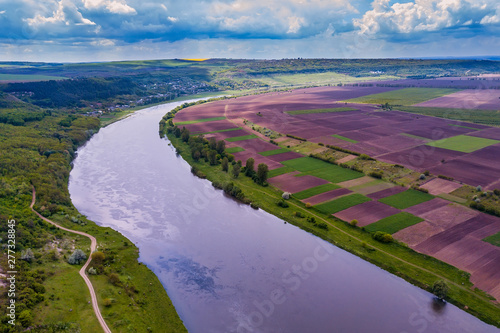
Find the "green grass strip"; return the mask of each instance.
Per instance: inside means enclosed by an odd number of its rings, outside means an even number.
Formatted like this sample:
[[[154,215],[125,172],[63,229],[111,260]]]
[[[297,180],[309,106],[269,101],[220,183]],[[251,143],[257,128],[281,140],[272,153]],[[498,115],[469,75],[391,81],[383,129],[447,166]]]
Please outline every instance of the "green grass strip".
[[[365,226],[365,230],[372,232],[377,231],[381,231],[392,234],[398,231],[418,223],[419,223],[425,220],[406,212],[402,212],[397,214],[384,218],[374,223]]]
[[[353,143],[358,143],[358,141],[351,139],[350,139],[346,137],[335,134],[331,135],[331,136],[342,140],[345,141]]]
[[[340,188],[340,186],[334,184],[328,183],[329,184],[325,184],[321,185],[305,190],[295,193],[293,195],[296,199],[301,200],[326,192],[336,189]]]
[[[253,134],[251,134],[249,135],[241,136],[229,138],[224,139],[229,142],[233,142],[247,140],[257,138],[259,137]]]
[[[426,107],[407,106],[403,107],[398,107],[398,110],[401,111],[449,119],[472,123],[500,126],[500,118],[498,115],[497,110],[482,110],[476,109],[472,110],[466,109],[446,108]]]
[[[231,148],[226,148],[225,151],[230,154],[236,153],[239,152],[244,151],[246,150],[241,147],[229,147]]]
[[[487,237],[482,240],[485,241],[493,245],[498,246],[500,247],[500,232],[493,235]]]
[[[188,121],[178,122],[173,123],[178,126],[181,125],[195,124],[197,123],[208,122],[212,121],[223,120],[227,118],[225,117],[221,116],[223,117],[217,117],[201,119]]]
[[[282,163],[282,164],[293,168],[301,172],[307,172],[312,171],[318,169],[324,168],[333,164],[330,164],[321,160],[309,157],[302,157],[298,158],[280,162]]]
[[[282,148],[278,149],[261,152],[257,153],[262,156],[270,156],[285,153],[290,151],[290,150],[285,148]]]
[[[427,138],[414,135],[406,133],[400,133],[400,135],[401,135],[412,138],[417,139],[424,140],[422,141],[428,142],[432,141],[431,139]]]
[[[277,176],[291,172],[296,171],[296,170],[290,167],[286,166],[278,168],[269,171],[268,176],[268,178],[276,177]]]
[[[300,110],[284,112],[290,115],[312,114],[317,113],[323,113],[340,112],[353,111],[357,110],[357,109],[349,107],[341,107],[337,108],[318,109],[306,110]]]
[[[375,179],[371,181],[366,183],[350,187],[348,188],[352,191],[356,191],[361,190],[365,188],[377,185],[384,183],[389,185],[389,183],[379,179]]]
[[[403,88],[405,89],[400,89],[377,94],[368,95],[352,99],[346,100],[345,102],[357,103],[380,104],[389,103],[390,105],[403,106],[409,106],[420,103],[460,91],[459,89],[435,88]]]
[[[327,163],[326,167],[307,172],[305,174],[314,176],[328,181],[334,183],[338,183],[354,179],[359,178],[364,176],[364,174],[356,171]]]
[[[425,202],[430,200],[435,197],[429,194],[419,191],[412,189],[408,190],[388,197],[378,200],[381,202],[391,206],[399,209],[403,209]]]
[[[440,148],[463,152],[470,153],[494,144],[500,143],[500,141],[496,140],[470,136],[464,135],[460,135],[448,138],[440,140],[427,143],[427,145]]]
[[[235,128],[225,129],[213,131],[207,132],[199,133],[200,135],[203,134],[203,135],[208,134],[218,133],[225,132],[233,131],[243,129],[240,127]]]
[[[462,128],[474,130],[479,130],[479,129],[471,127],[460,125],[453,124],[449,124],[447,125],[452,126]]]
[[[333,214],[346,209],[371,200],[371,199],[360,194],[353,194],[351,195],[345,196],[331,201],[314,206],[318,210],[326,214]]]

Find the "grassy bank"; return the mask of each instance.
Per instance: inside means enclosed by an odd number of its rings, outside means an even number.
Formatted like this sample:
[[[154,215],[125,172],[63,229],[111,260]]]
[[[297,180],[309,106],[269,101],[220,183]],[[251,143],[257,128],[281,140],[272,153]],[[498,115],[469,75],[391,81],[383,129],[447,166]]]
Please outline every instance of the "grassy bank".
[[[16,242],[15,252],[17,273],[16,280],[16,321],[14,326],[7,323],[9,319],[3,309],[0,315],[0,332],[21,332],[30,327],[30,332],[100,332],[101,330],[90,303],[90,294],[84,281],[78,274],[81,264],[71,265],[67,261],[76,249],[82,250],[86,257],[91,256],[89,239],[56,228],[38,218],[29,208],[31,200],[31,187],[35,186],[37,193],[36,210],[53,221],[70,229],[83,231],[96,237],[99,251],[103,254],[102,260],[90,263],[96,275],[90,275],[105,320],[113,332],[186,332],[165,290],[153,272],[138,262],[139,251],[130,241],[118,232],[106,227],[101,227],[81,216],[71,202],[68,190],[68,180],[75,151],[101,127],[97,118],[69,115],[56,111],[48,112],[35,107],[32,111],[40,115],[10,124],[0,123],[0,234],[5,254],[8,235],[7,221],[14,219]],[[4,101],[10,109],[21,112],[29,106],[23,103]],[[0,257],[0,273],[8,271],[7,255]],[[9,299],[4,289],[0,298],[0,308],[5,309]]]
[[[218,187],[228,188],[227,184],[233,183],[232,188],[236,187],[240,189],[244,197],[237,191],[231,191],[238,194],[243,201],[266,211],[364,259],[430,292],[432,286],[437,280],[444,279],[450,288],[447,299],[459,307],[486,322],[500,327],[500,314],[499,307],[492,303],[492,298],[481,291],[473,289],[469,274],[454,267],[429,256],[418,253],[398,242],[382,243],[373,239],[372,234],[319,211],[314,208],[307,208],[305,204],[293,198],[286,201],[288,208],[277,204],[281,199],[282,191],[270,186],[260,186],[242,172],[236,179],[232,174],[232,167],[229,165],[229,172],[223,172],[220,163],[208,163],[201,157],[197,162],[192,158],[190,146],[171,132],[168,136],[172,143],[185,160],[192,166],[196,174],[207,178]],[[165,128],[164,121],[161,128]]]

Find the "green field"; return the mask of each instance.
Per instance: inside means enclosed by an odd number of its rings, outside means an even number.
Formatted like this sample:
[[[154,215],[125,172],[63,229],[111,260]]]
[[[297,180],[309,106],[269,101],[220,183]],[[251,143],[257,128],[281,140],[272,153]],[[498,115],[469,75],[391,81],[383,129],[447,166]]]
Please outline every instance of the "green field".
[[[426,107],[408,106],[398,107],[398,110],[406,112],[414,113],[431,116],[454,120],[463,121],[465,126],[469,123],[473,123],[500,126],[500,118],[498,115],[498,110],[483,110],[475,109],[471,110],[467,109],[443,108]]]
[[[406,133],[400,133],[400,135],[401,135],[412,138],[422,140],[426,142],[432,141],[432,140],[427,138],[414,135]]]
[[[284,112],[290,115],[312,114],[317,113],[327,113],[338,112],[353,111],[357,110],[357,109],[349,107],[341,107],[337,108],[319,109],[304,110],[300,110]]]
[[[466,126],[455,124],[447,124],[450,126],[462,128],[473,130],[478,130],[477,128],[469,127],[471,126]]]
[[[216,117],[200,119],[188,121],[179,122],[175,122],[175,125],[179,126],[182,125],[194,124],[198,123],[214,121],[223,120],[227,118],[222,116],[220,117]]]
[[[330,164],[321,160],[309,157],[302,157],[294,159],[293,159],[281,162],[283,165],[291,167],[301,172],[307,172],[327,167],[332,164]]]
[[[225,140],[229,142],[233,142],[247,140],[251,139],[258,138],[258,136],[253,134],[249,134],[251,135],[237,136],[239,137],[226,138]]]
[[[350,187],[348,188],[353,191],[358,191],[363,189],[369,187],[384,183],[386,184],[390,184],[380,179],[373,179],[372,181],[362,184]]]
[[[354,143],[358,143],[358,141],[342,136],[340,135],[334,134],[330,136],[349,142]]]
[[[233,131],[243,129],[240,127],[235,128],[225,129],[213,131],[201,133],[199,133],[204,135],[207,134],[211,134],[225,132]]]
[[[427,143],[427,145],[435,147],[457,151],[468,153],[470,153],[494,144],[500,143],[500,141],[496,140],[482,138],[464,135],[459,135],[453,137],[447,138],[440,140]]]
[[[302,200],[313,196],[319,194],[340,188],[340,186],[333,184],[329,183],[331,184],[325,184],[321,185],[302,191],[293,194],[293,196],[297,199]]]
[[[278,168],[269,171],[268,176],[268,178],[276,177],[277,176],[291,172],[296,171],[296,170],[290,167],[286,166]]]
[[[314,171],[305,172],[305,174],[314,176],[328,181],[334,183],[338,183],[354,179],[359,178],[364,176],[364,174],[356,171],[338,166],[336,165],[328,164],[324,168],[312,170]]]
[[[285,153],[290,151],[290,150],[285,148],[282,148],[278,149],[261,152],[257,153],[262,156],[270,156]]]
[[[397,106],[409,106],[454,93],[455,93],[461,90],[457,89],[433,88],[405,88],[397,90],[382,93],[369,95],[347,100],[344,102],[355,103],[380,104],[390,103],[390,105]]]
[[[63,80],[68,79],[67,77],[53,76],[41,75],[19,74],[0,74],[0,81],[7,81],[28,82],[48,81],[51,80]]]
[[[402,212],[397,214],[387,217],[369,225],[365,226],[365,230],[372,232],[377,231],[381,231],[392,234],[398,231],[420,222],[424,221],[424,219],[413,215],[406,212]]]
[[[403,209],[425,202],[430,200],[434,198],[432,195],[418,191],[413,189],[409,189],[409,190],[381,199],[378,201],[387,204],[391,206],[399,209]]]
[[[231,148],[226,148],[225,150],[226,152],[231,154],[243,151],[244,151],[246,150],[241,147],[229,147]]]
[[[498,246],[500,247],[500,232],[483,239],[483,240],[493,245]]]
[[[343,210],[351,207],[371,200],[371,199],[360,194],[354,194],[346,196],[331,201],[314,206],[318,210],[326,214],[333,214]]]

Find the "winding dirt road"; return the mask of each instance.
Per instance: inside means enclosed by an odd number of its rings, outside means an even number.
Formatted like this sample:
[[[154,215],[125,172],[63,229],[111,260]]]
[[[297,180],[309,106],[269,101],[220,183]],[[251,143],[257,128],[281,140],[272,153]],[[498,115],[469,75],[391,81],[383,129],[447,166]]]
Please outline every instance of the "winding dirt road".
[[[86,269],[91,261],[91,257],[90,254],[86,262],[79,272],[80,275],[84,280],[90,292],[92,304],[95,314],[102,328],[105,333],[111,333],[111,331],[103,318],[99,308],[97,298],[93,286],[91,282],[85,273]],[[97,247],[97,242],[95,237],[86,233],[69,229],[61,226],[50,220],[44,217],[36,211],[33,207],[35,203],[36,199],[36,194],[34,186],[33,188],[32,201],[30,207],[33,212],[43,220],[55,226],[60,229],[64,230],[68,232],[81,235],[87,237],[91,240],[91,254],[95,251]]]

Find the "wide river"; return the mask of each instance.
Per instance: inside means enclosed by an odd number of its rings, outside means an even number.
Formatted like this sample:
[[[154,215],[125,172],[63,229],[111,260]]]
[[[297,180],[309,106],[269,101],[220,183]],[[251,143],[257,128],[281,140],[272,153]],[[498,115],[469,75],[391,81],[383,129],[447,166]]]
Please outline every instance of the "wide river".
[[[153,270],[164,286],[189,332],[198,333],[221,332],[283,332],[292,333],[355,332],[500,332],[492,327],[450,304],[437,306],[432,295],[373,265],[265,212],[238,203],[213,188],[209,181],[196,178],[190,172],[190,166],[176,154],[168,140],[158,138],[158,123],[163,115],[181,103],[171,103],[142,110],[128,118],[104,128],[79,150],[70,177],[69,188],[73,202],[80,212],[100,225],[112,227],[134,242],[140,248],[140,260]]]

